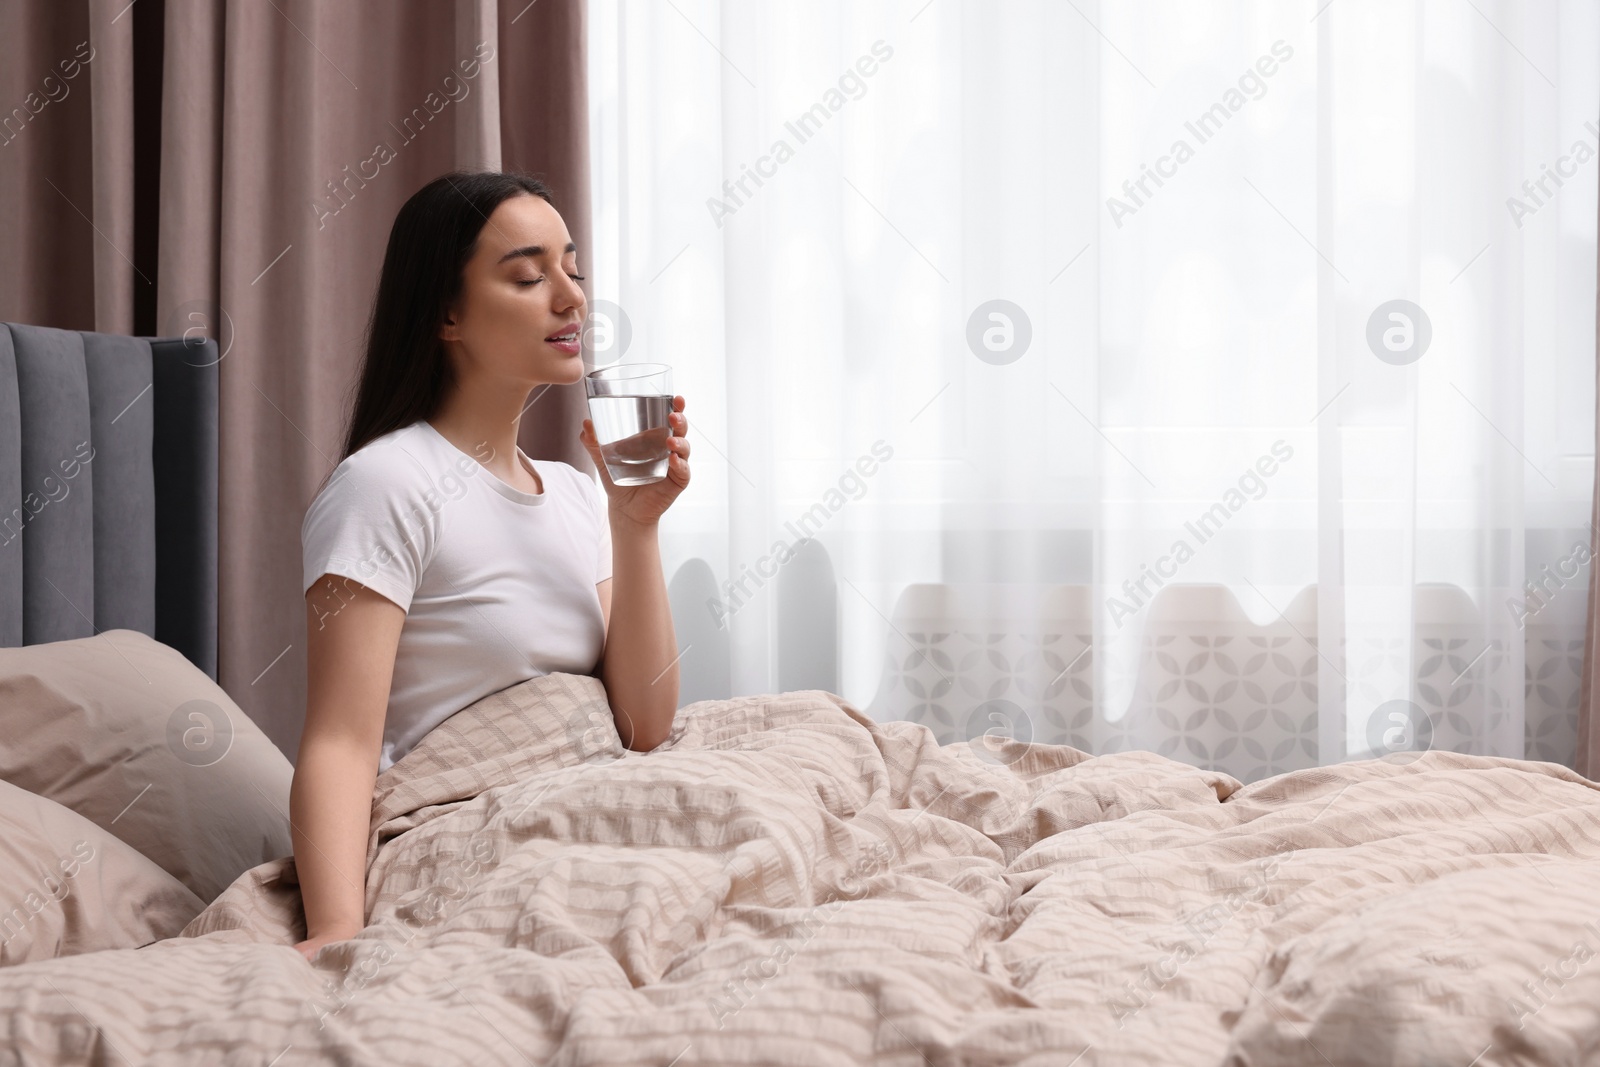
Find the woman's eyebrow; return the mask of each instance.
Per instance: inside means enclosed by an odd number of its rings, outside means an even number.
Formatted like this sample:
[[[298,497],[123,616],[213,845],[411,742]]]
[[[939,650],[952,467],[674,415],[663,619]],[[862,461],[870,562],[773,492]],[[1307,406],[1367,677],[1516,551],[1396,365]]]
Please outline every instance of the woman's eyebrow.
[[[545,253],[545,248],[540,245],[531,245],[514,249],[504,254],[498,262],[503,263],[509,260],[520,257],[535,258],[541,256]],[[575,253],[576,249],[575,243],[569,241],[562,253]]]

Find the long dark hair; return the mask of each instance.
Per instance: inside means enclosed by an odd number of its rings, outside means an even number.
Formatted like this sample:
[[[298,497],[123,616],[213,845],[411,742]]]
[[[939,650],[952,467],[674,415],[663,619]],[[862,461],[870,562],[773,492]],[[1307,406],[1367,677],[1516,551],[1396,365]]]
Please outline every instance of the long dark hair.
[[[435,414],[453,381],[453,370],[438,334],[446,313],[461,292],[464,267],[474,253],[478,235],[499,203],[516,195],[537,195],[554,204],[548,189],[539,179],[519,173],[485,172],[451,172],[433,180],[412,195],[400,209],[392,226],[366,334],[366,347],[341,460],[378,437]]]

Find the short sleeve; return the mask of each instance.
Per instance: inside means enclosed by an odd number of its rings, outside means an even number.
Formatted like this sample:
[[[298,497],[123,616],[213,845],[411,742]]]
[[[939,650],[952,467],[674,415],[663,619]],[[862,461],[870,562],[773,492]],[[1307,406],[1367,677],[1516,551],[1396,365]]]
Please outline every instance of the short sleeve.
[[[609,504],[604,490],[597,480],[584,475],[584,479],[590,487],[590,498],[597,514],[599,529],[597,563],[595,583],[598,584],[612,577],[612,539],[609,521]]]
[[[303,591],[308,591],[323,573],[349,577],[408,610],[438,539],[438,510],[426,507],[427,491],[402,471],[375,461],[383,457],[355,455],[346,459],[309,507],[302,525]]]

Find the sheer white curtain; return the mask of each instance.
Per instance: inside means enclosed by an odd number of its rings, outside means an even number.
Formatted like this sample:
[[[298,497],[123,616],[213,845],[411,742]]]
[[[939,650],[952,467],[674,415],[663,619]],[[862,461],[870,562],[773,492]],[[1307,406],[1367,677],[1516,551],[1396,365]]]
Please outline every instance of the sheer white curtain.
[[[589,0],[595,248],[584,250],[596,297],[592,359],[671,363],[696,440],[694,483],[661,532],[683,656],[684,699],[825,687],[883,718],[912,718],[992,759],[1012,758],[1002,735],[1102,750],[1146,747],[1247,778],[1349,758],[1428,748],[1570,761],[1584,620],[1594,433],[1596,151],[1600,141],[1600,17],[1589,3],[1512,4],[1492,0],[1172,3],[917,0],[895,3]]]

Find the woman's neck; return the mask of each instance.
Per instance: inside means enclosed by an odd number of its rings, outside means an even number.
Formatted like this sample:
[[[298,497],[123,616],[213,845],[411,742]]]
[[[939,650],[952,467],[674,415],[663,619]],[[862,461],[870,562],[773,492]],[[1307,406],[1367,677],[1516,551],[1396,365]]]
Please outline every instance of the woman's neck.
[[[436,430],[460,450],[472,456],[503,481],[512,486],[524,485],[537,480],[519,461],[516,447],[521,418],[529,405],[528,398],[534,391],[525,394],[521,383],[491,383],[486,387],[459,382],[429,421]],[[549,385],[539,385],[534,388],[541,394]]]

